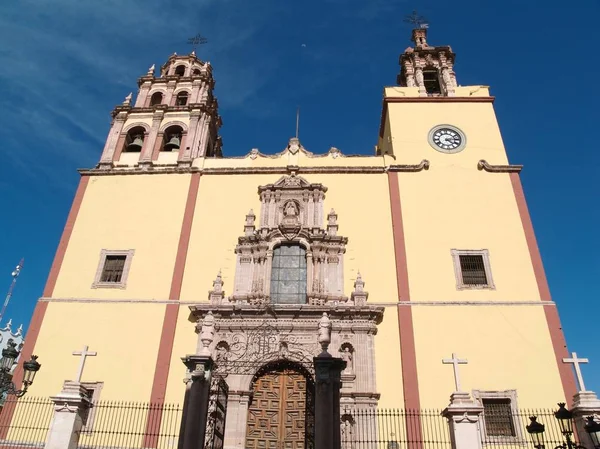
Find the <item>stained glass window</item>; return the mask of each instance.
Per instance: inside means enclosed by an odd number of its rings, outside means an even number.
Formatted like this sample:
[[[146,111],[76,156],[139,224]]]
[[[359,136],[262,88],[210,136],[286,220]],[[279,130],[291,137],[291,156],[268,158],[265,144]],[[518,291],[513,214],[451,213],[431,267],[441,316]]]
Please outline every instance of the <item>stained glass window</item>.
[[[271,302],[277,304],[299,304],[306,303],[307,272],[306,263],[306,251],[298,245],[282,245],[274,249],[272,264],[270,296],[271,294]]]

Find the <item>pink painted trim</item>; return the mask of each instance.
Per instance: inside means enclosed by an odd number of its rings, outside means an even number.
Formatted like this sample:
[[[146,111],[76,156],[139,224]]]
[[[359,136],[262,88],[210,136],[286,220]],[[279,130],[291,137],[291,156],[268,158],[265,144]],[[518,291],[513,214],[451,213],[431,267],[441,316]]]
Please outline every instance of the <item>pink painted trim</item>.
[[[72,233],[83,199],[90,177],[88,176],[82,176],[78,187],[58,246],[43,293],[43,297],[52,297],[58,276],[60,272]],[[27,334],[21,354],[21,360],[28,361],[32,354],[39,335],[45,314],[49,303],[47,302],[38,302],[34,311],[31,321],[27,330]],[[17,403],[10,401],[2,410],[3,422],[7,424],[0,428],[0,439],[6,438],[15,409]],[[23,374],[22,364],[18,364],[13,375],[13,380],[21,381]]]
[[[509,174],[514,192],[533,268],[541,300],[546,301],[552,300],[533,226],[525,198],[519,173],[513,172]],[[566,342],[556,307],[544,307],[547,322],[558,368],[566,400],[571,400],[577,391],[573,372],[567,364],[563,363],[562,359],[569,356],[567,348]]]
[[[165,396],[171,360],[179,309],[179,302],[166,306],[154,375],[151,393],[150,402],[160,404],[164,403]],[[201,173],[193,173],[191,177],[175,263],[169,298],[178,302],[180,296],[189,244],[200,180]],[[149,410],[144,438],[144,448],[156,448],[158,443],[157,435],[161,425],[162,411],[160,407],[156,407]]]
[[[152,160],[154,161],[158,159],[158,158],[164,137],[164,136],[163,132],[158,132],[152,154]]]
[[[402,370],[404,403],[405,408],[416,411],[420,410],[420,399],[417,368],[414,330],[411,307],[402,307],[398,306],[398,320]],[[388,172],[388,176],[392,221],[396,269],[397,285],[400,302],[410,302],[409,281],[407,267],[407,261],[398,175],[398,172]],[[420,415],[416,414],[407,414],[406,418],[407,436],[410,449],[422,449],[422,431]]]

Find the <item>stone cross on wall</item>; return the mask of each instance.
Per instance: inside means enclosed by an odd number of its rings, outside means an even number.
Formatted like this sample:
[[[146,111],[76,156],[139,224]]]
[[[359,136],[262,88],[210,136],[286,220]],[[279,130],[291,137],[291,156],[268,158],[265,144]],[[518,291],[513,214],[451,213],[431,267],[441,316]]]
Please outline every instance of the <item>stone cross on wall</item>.
[[[86,358],[90,356],[96,356],[98,352],[88,352],[89,347],[85,344],[82,351],[74,351],[71,355],[79,356],[81,357],[76,377],[74,380],[74,382],[80,383],[82,376],[85,364]]]
[[[563,358],[563,363],[572,363],[575,370],[580,392],[585,392],[586,390],[584,383],[583,378],[581,371],[580,364],[585,363],[589,363],[589,360],[586,358],[578,358],[576,353],[574,351],[571,358]]]
[[[455,385],[455,391],[460,392],[461,390],[460,379],[458,367],[459,364],[468,364],[468,360],[464,359],[458,359],[455,353],[452,353],[452,359],[442,359],[442,364],[452,364],[453,366]]]

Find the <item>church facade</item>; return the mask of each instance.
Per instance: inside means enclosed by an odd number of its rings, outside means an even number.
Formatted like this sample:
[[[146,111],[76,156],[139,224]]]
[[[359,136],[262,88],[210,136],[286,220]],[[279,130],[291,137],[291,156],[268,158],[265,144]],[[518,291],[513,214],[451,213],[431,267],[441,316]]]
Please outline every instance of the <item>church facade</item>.
[[[521,166],[509,164],[493,107],[494,100],[486,86],[459,86],[453,67],[455,55],[449,46],[429,46],[426,28],[413,30],[413,44],[401,56],[397,86],[385,87],[378,141],[374,155],[347,155],[335,147],[322,154],[312,153],[293,137],[278,154],[263,154],[255,148],[243,157],[224,157],[219,133],[220,123],[211,64],[192,55],[172,55],[156,74],[154,66],[138,81],[138,94],[115,108],[111,127],[97,167],[84,169],[43,295],[36,306],[23,351],[24,360],[37,353],[44,366],[31,392],[37,395],[53,396],[76,371],[78,360],[71,354],[85,345],[97,354],[87,359],[82,381],[94,399],[164,402],[182,402],[185,389],[182,358],[207,346],[228,389],[225,447],[256,447],[275,433],[293,434],[297,429],[285,427],[310,408],[314,393],[313,357],[320,351],[317,339],[318,322],[326,314],[332,325],[330,353],[345,360],[341,396],[342,413],[387,406],[411,409],[444,408],[455,387],[451,368],[441,362],[455,354],[469,363],[460,367],[462,388],[481,402],[510,407],[549,407],[573,397],[576,388],[569,366],[561,363],[567,352],[556,307],[550,295],[520,179]],[[214,339],[203,341],[201,329],[208,323],[215,328]],[[277,424],[267,429],[260,423],[267,417]]]

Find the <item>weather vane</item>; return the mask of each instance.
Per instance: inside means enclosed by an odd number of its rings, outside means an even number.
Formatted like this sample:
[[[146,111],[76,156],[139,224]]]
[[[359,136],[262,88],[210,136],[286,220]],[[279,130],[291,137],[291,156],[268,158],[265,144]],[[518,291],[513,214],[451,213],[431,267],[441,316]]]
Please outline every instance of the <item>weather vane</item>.
[[[428,21],[425,17],[418,14],[416,10],[412,10],[412,14],[405,16],[404,22],[412,24],[420,28],[428,28],[429,26]]]
[[[193,50],[192,50],[194,53],[198,45],[202,45],[207,43],[208,39],[200,34],[201,33],[199,33],[194,36],[189,38],[187,42],[190,45],[192,45]]]

